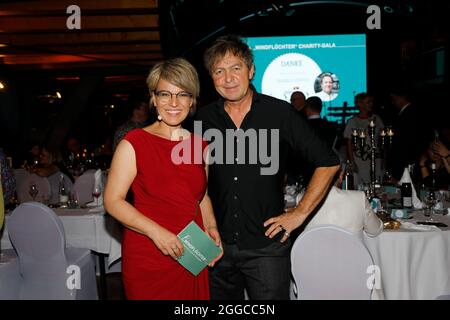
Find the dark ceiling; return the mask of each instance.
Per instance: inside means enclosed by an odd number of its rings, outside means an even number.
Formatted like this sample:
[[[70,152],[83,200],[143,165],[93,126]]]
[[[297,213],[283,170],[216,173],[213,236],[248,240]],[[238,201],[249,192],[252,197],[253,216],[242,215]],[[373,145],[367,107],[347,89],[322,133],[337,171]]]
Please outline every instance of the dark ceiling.
[[[140,70],[146,70],[154,63],[163,57],[160,40],[160,32],[158,0],[99,0],[95,1],[85,0],[70,1],[66,0],[45,0],[29,1],[1,1],[0,6],[0,62],[10,70],[18,72],[31,70],[51,75],[58,81],[75,80],[70,76],[78,76],[83,72],[95,70],[104,70],[106,81],[113,85],[119,83],[131,86],[144,82],[145,73],[138,76]],[[67,12],[67,8],[74,3],[80,8],[80,29],[69,29],[65,22],[72,21],[71,17],[74,11]]]
[[[450,10],[449,2],[420,1],[416,0],[351,1],[235,0],[78,0],[16,0],[0,2],[0,65],[12,72],[37,72],[59,82],[77,80],[80,75],[95,72],[104,75],[108,87],[114,88],[117,95],[126,94],[138,87],[145,89],[145,74],[154,63],[166,57],[184,55],[201,68],[201,57],[204,49],[215,36],[228,32],[254,36],[263,35],[286,35],[370,32],[366,26],[367,6],[376,3],[382,8],[382,30],[371,33],[375,36],[382,36],[388,41],[419,40],[419,50],[425,51],[448,41],[446,16]],[[81,9],[81,28],[71,30],[65,25],[72,15],[65,10],[74,3]]]
[[[185,56],[198,68],[202,83],[201,102],[206,103],[215,97],[215,91],[202,64],[202,53],[215,37],[228,32],[247,36],[366,33],[368,42],[368,86],[371,91],[381,90],[389,80],[400,74],[407,78],[420,80],[422,70],[428,70],[426,54],[437,48],[448,47],[448,36],[447,16],[450,12],[450,2],[409,0],[311,1],[277,0],[118,0],[18,0],[8,1],[0,0],[0,81],[9,81],[10,91],[0,99],[0,121],[1,127],[0,144],[4,132],[24,142],[39,134],[56,145],[72,131],[89,139],[104,127],[113,130],[126,114],[124,110],[114,123],[100,125],[96,119],[111,112],[110,106],[125,103],[131,96],[146,93],[145,77],[154,63],[168,57]],[[370,4],[377,4],[381,9],[381,30],[369,30],[365,24],[368,17],[366,10]],[[67,21],[72,19],[66,8],[75,3],[81,10],[81,29],[67,29]],[[63,93],[63,99],[56,98],[56,91]]]

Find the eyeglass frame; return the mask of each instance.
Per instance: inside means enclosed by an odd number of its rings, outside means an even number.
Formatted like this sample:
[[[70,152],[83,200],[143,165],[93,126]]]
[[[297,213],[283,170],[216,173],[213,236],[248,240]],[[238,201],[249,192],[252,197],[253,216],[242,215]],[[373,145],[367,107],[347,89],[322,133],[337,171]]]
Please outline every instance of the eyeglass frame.
[[[185,91],[181,91],[177,93],[173,93],[167,90],[162,90],[156,91],[158,90],[153,90],[153,92],[158,99],[162,99],[162,97],[159,97],[159,94],[163,92],[170,94],[170,99],[169,97],[168,102],[171,101],[173,96],[175,95],[177,101],[180,101],[180,94],[185,94],[186,96],[187,97],[191,99],[193,98],[193,94]],[[182,95],[181,97],[183,97]]]

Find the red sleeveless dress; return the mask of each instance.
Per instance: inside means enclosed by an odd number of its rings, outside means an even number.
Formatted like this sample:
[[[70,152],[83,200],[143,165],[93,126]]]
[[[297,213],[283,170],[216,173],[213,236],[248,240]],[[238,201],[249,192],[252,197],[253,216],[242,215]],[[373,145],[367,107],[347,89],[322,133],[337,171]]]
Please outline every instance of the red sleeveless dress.
[[[129,132],[124,138],[133,146],[136,156],[136,162],[137,174],[131,186],[134,197],[134,206],[143,214],[170,231],[177,234],[191,221],[195,220],[203,230],[203,224],[198,203],[203,198],[206,188],[206,175],[201,155],[199,160],[199,150],[203,151],[207,144],[199,137],[193,135],[189,138],[181,142],[168,140],[150,133],[142,129],[136,129]],[[197,277],[193,275],[172,258],[164,255],[157,247],[150,238],[125,227],[122,245],[122,273],[125,291],[127,299],[186,300],[209,299],[208,271],[206,267]],[[195,164],[183,163],[177,164],[172,161],[172,150],[180,143],[192,149],[190,160],[198,160]],[[178,153],[184,156],[187,154],[182,151]],[[197,151],[196,159],[194,159],[194,151]]]

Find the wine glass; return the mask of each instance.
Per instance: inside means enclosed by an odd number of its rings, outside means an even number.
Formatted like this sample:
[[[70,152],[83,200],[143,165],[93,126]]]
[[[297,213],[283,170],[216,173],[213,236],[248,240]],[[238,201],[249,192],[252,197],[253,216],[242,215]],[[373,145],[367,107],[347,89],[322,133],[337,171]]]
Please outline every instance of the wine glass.
[[[32,196],[33,200],[34,202],[35,200],[35,199],[38,193],[39,192],[37,187],[36,184],[31,184],[29,187],[29,194]]]
[[[101,193],[101,187],[99,186],[94,186],[93,190],[92,195],[96,200],[96,206],[98,206],[98,198],[100,197]]]
[[[426,206],[426,208],[424,212],[424,215],[430,218],[427,220],[431,221],[435,221],[434,220],[432,216],[434,209],[434,207],[438,201],[438,199],[434,191],[429,191],[425,198],[424,197],[424,202]]]

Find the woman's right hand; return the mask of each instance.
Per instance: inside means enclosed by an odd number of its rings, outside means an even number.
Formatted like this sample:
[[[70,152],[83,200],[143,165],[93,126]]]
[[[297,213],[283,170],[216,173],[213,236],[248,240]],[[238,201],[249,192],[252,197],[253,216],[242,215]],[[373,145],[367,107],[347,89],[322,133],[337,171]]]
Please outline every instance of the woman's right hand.
[[[161,252],[165,255],[170,255],[173,259],[177,260],[183,253],[183,246],[181,242],[177,236],[173,233],[163,227],[159,226],[157,228],[150,237]]]

